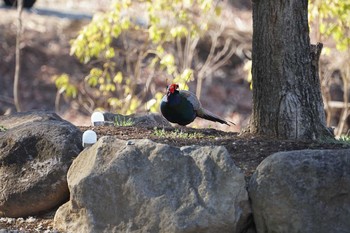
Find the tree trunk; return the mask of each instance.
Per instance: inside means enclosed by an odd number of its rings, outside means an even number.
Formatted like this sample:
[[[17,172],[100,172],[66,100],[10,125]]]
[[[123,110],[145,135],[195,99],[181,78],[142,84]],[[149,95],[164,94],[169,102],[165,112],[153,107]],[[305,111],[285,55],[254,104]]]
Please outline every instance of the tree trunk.
[[[333,136],[331,132],[326,126],[325,113],[320,88],[320,82],[318,76],[318,60],[322,45],[313,46],[310,44],[308,23],[307,0],[253,0],[253,43],[252,66],[253,92],[253,110],[250,127],[251,133],[284,139],[314,139]]]

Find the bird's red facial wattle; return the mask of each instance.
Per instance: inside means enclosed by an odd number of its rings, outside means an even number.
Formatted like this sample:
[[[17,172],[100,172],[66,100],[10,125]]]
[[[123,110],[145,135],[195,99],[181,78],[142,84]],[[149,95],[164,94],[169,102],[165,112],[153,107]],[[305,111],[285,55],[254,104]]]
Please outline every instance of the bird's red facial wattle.
[[[168,95],[173,94],[179,87],[179,85],[177,84],[172,84],[168,86]]]

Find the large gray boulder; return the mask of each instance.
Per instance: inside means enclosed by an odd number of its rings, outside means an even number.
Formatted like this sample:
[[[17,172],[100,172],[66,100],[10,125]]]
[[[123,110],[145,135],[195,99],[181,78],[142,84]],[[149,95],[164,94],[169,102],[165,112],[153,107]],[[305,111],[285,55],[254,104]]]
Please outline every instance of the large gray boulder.
[[[332,232],[341,233],[350,233],[350,150],[301,150],[303,151],[283,152],[274,154],[265,159],[258,167],[250,181],[249,188],[249,194],[252,202],[252,206],[257,232],[266,233],[272,232],[285,233],[295,233],[299,232],[308,233],[328,233]]]
[[[178,148],[156,143],[149,140],[135,140],[127,142],[111,136],[105,136],[89,149],[83,151],[74,161],[68,172],[68,183],[70,191],[70,201],[59,208],[54,219],[55,228],[61,231],[86,233],[91,232],[164,232],[168,233],[177,232],[206,232],[210,233],[215,232],[240,232],[246,225],[251,212],[244,175],[234,163],[227,151],[224,147],[198,147],[194,146]]]
[[[37,214],[41,212],[49,210],[66,201],[69,196],[69,192],[66,177],[67,171],[75,156],[79,154],[81,150],[81,138],[82,134],[80,130],[68,122],[63,120],[57,115],[53,113],[39,112],[30,112],[28,113],[19,113],[7,116],[0,116],[0,126],[3,126],[6,130],[0,132],[0,217],[23,217]]]

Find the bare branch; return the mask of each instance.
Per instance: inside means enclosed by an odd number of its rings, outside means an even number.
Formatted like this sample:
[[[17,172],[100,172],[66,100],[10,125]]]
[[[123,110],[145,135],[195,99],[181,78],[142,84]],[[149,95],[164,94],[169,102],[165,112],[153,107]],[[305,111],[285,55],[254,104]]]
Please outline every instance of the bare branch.
[[[13,89],[15,106],[17,111],[20,112],[21,110],[18,91],[19,82],[20,70],[21,66],[20,59],[20,50],[21,50],[20,46],[22,31],[22,18],[23,4],[23,0],[18,0],[17,3],[17,27],[16,46],[16,58],[15,62],[16,62],[15,66],[14,85]]]

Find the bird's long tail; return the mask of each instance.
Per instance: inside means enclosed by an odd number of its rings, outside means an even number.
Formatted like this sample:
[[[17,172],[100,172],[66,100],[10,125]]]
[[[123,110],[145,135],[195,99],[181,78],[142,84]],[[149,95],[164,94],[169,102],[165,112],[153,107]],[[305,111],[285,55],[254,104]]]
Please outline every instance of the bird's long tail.
[[[203,108],[201,108],[200,111],[197,111],[197,116],[201,118],[216,122],[218,122],[222,124],[225,124],[230,126],[231,124],[235,125],[236,124],[230,121],[225,120],[222,118],[207,110]]]

